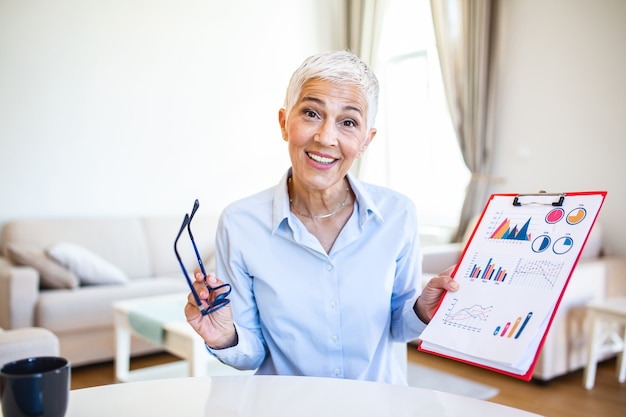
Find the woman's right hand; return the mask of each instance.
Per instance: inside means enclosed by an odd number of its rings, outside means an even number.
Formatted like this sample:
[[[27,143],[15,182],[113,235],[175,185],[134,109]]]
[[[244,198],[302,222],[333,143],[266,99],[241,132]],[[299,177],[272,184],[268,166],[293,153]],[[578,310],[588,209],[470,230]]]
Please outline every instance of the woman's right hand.
[[[191,291],[188,296],[188,300],[184,310],[187,321],[192,327],[204,340],[207,345],[213,349],[222,349],[236,345],[238,341],[233,319],[231,306],[229,304],[213,312],[203,316]],[[220,286],[224,283],[216,277],[210,274],[207,275],[205,284],[204,276],[198,267],[194,273],[195,280],[194,287],[202,303],[202,307],[206,308],[209,303],[220,293],[227,290],[222,289],[209,293],[206,283],[213,288]]]

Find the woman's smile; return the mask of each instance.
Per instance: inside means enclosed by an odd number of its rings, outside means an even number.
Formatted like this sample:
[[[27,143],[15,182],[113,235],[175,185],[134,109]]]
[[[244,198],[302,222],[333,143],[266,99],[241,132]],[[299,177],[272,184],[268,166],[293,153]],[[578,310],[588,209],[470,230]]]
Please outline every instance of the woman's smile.
[[[307,156],[312,160],[320,164],[325,165],[329,165],[337,161],[338,159],[330,157],[324,156],[310,152],[306,152]]]

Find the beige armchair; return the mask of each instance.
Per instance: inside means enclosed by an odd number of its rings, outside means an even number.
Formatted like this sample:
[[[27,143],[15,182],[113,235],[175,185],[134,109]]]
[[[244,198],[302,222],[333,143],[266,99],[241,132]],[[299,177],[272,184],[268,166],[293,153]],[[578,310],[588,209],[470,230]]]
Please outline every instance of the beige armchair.
[[[0,329],[0,366],[13,361],[25,358],[37,356],[59,356],[59,339],[50,331],[44,328],[30,327],[11,330],[6,330]]]

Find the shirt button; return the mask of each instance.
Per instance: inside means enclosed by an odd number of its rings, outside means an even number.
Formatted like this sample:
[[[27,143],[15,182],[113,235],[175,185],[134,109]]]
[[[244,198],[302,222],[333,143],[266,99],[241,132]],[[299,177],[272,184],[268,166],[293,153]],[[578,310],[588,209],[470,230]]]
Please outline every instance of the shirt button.
[[[339,368],[335,368],[333,371],[335,375],[340,375],[340,371],[341,372]]]
[[[333,269],[333,265],[331,264],[327,264],[326,268],[329,272],[330,271]]]
[[[333,342],[337,342],[338,338],[338,337],[337,335],[333,335],[331,338],[331,339]]]
[[[329,306],[332,308],[335,308],[337,304],[336,301],[332,300],[329,302]]]

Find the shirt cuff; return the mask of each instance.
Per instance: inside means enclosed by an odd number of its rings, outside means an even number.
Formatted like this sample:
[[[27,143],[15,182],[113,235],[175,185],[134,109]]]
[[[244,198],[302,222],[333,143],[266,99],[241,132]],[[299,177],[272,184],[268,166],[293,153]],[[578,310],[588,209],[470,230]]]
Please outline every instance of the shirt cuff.
[[[408,307],[406,312],[405,310],[404,331],[406,336],[408,340],[414,340],[418,338],[426,327],[427,324],[421,321],[413,309],[412,305]]]
[[[251,338],[235,323],[235,328],[237,332],[238,342],[235,346],[222,349],[214,349],[205,344],[207,351],[221,362],[227,365],[240,369],[253,369],[254,355],[255,350],[251,342],[252,342]]]

